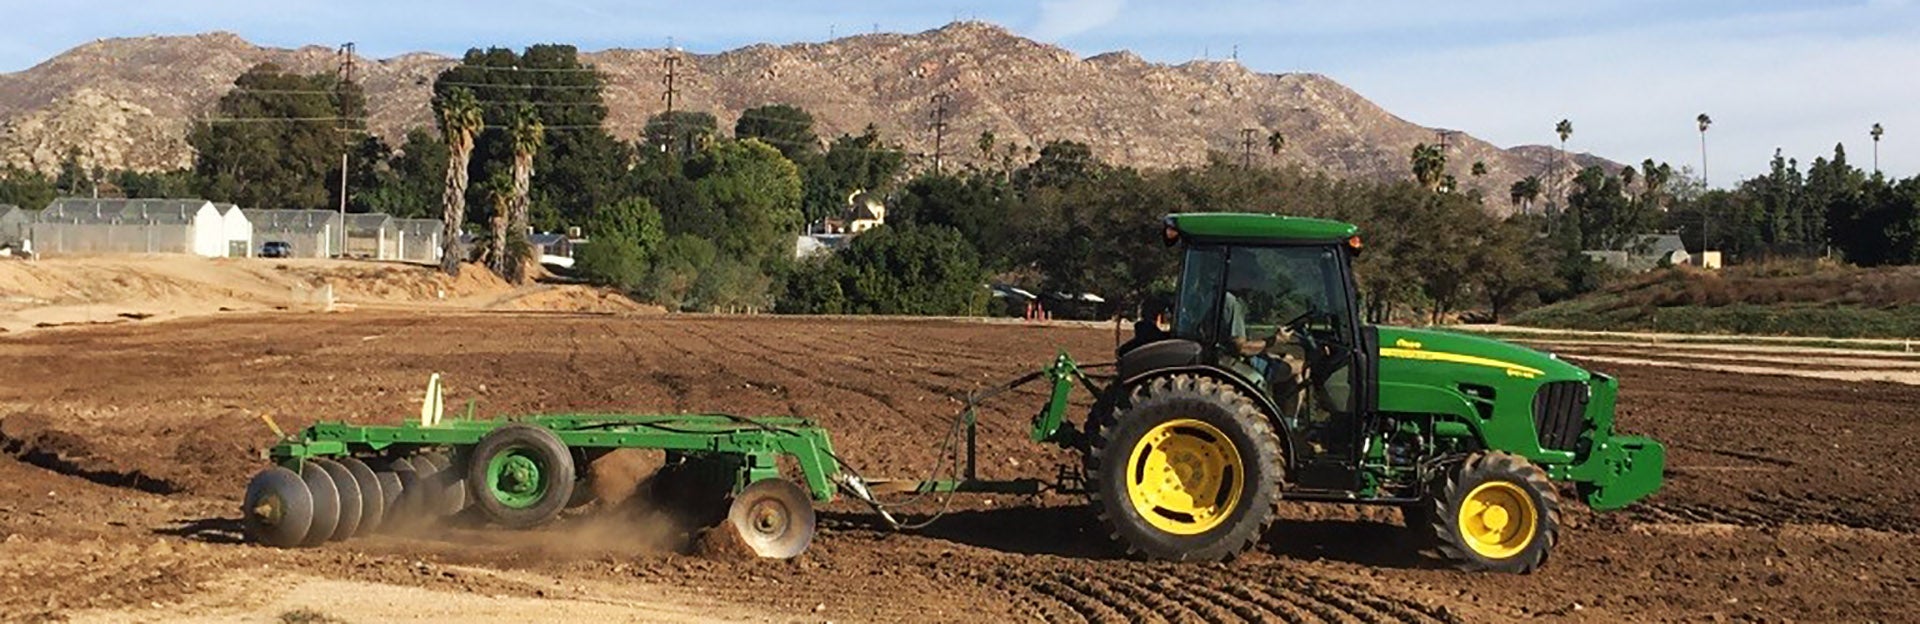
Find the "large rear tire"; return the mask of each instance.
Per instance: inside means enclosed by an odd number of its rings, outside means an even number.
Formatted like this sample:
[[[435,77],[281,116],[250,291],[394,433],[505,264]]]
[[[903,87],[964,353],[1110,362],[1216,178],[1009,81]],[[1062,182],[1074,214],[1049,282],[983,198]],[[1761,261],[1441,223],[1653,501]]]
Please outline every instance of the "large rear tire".
[[[1469,456],[1436,489],[1430,513],[1425,515],[1440,555],[1462,570],[1529,573],[1544,564],[1557,539],[1559,508],[1558,495],[1542,468],[1521,457],[1504,452],[1487,452]]]
[[[1234,387],[1207,378],[1179,375],[1149,381],[1135,393],[1129,407],[1099,423],[1089,449],[1088,468],[1089,490],[1109,535],[1132,555],[1152,559],[1183,561],[1215,561],[1229,559],[1253,547],[1274,519],[1284,478],[1284,456],[1279,439],[1264,413]]]

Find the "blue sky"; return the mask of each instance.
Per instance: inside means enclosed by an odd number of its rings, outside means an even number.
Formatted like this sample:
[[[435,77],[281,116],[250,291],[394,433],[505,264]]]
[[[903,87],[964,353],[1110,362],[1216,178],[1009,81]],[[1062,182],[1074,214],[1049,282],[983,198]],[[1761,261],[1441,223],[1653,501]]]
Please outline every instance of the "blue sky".
[[[1501,145],[1553,142],[1553,122],[1568,117],[1576,127],[1569,147],[1635,163],[1646,157],[1699,168],[1700,153],[1693,117],[1705,111],[1717,121],[1709,133],[1709,179],[1717,184],[1762,171],[1776,146],[1806,163],[1844,141],[1853,162],[1869,168],[1872,148],[1866,129],[1877,121],[1888,129],[1881,148],[1881,168],[1904,177],[1920,170],[1920,8],[1911,0],[1807,1],[1737,0],[1545,2],[1534,0],[1315,2],[1081,0],[905,2],[900,0],[664,3],[614,0],[527,0],[512,2],[315,0],[45,1],[0,0],[0,12],[16,25],[0,43],[0,72],[24,69],[72,46],[97,38],[228,30],[261,44],[288,46],[357,42],[362,52],[378,58],[421,49],[455,55],[469,47],[558,41],[590,49],[678,45],[696,52],[716,52],[753,43],[815,41],[874,30],[915,33],[958,19],[981,19],[1085,55],[1126,48],[1163,63],[1237,55],[1245,65],[1263,72],[1310,71],[1327,74],[1417,124],[1461,129]]]

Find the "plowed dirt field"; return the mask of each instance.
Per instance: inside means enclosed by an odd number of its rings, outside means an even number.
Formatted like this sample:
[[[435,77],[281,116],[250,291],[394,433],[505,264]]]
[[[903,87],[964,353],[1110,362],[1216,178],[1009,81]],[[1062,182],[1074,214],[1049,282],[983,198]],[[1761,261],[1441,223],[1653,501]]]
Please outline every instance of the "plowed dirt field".
[[[1091,362],[1112,353],[1111,329],[930,321],[365,311],[340,314],[249,314],[34,332],[0,340],[0,620],[581,621],[1316,621],[1701,620],[1914,621],[1920,598],[1920,387],[1593,363],[1622,378],[1621,426],[1666,441],[1671,463],[1667,488],[1644,504],[1608,515],[1573,509],[1547,567],[1528,577],[1457,573],[1412,550],[1394,509],[1290,504],[1259,550],[1227,564],[1159,564],[1119,560],[1080,499],[1063,495],[962,497],[955,512],[927,530],[896,534],[847,502],[826,507],[813,549],[794,561],[774,562],[692,554],[670,534],[614,511],[589,509],[548,528],[516,534],[459,520],[412,535],[358,539],[305,550],[279,550],[240,543],[238,499],[270,438],[261,414],[294,428],[321,419],[388,423],[418,412],[420,387],[433,371],[446,375],[450,408],[475,400],[481,414],[590,410],[796,414],[817,419],[865,473],[916,478],[927,470],[958,394],[1025,372],[1064,348]],[[1075,458],[1025,441],[1025,420],[1042,399],[1037,390],[1005,397],[982,425],[983,477],[1051,477]]]

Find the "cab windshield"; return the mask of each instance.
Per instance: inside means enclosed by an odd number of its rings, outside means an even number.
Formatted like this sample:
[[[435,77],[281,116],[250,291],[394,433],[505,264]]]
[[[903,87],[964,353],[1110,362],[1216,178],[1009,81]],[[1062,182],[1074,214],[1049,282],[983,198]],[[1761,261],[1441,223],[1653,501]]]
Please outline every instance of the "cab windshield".
[[[1342,344],[1352,344],[1349,332],[1352,311],[1337,246],[1250,246],[1198,245],[1188,248],[1182,272],[1174,331],[1176,336],[1227,349],[1236,341],[1264,341],[1288,322],[1300,319],[1315,333],[1325,332]]]

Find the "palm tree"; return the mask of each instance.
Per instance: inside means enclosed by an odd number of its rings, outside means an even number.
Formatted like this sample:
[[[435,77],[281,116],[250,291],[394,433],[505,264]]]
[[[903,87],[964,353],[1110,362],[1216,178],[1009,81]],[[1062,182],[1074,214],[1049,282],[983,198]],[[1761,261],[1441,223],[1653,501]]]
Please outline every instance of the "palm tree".
[[[1880,171],[1878,164],[1878,147],[1884,132],[1882,125],[1877,122],[1871,125],[1870,134],[1873,141],[1873,155],[1874,171],[1877,175]]]
[[[1267,140],[1267,145],[1270,155],[1278,155],[1284,147],[1286,142],[1283,134],[1278,131],[1270,131]]]
[[[541,147],[544,139],[544,126],[531,106],[523,104],[515,110],[507,133],[513,152],[510,212],[507,239],[495,243],[497,249],[508,243],[502,262],[502,276],[517,284],[525,282],[525,255],[529,250],[525,238],[528,229],[530,180],[534,157]]]
[[[1439,190],[1444,180],[1446,157],[1440,146],[1420,143],[1413,148],[1410,161],[1416,182],[1429,191]]]
[[[1555,131],[1560,140],[1561,146],[1559,156],[1561,160],[1567,160],[1566,147],[1566,142],[1573,133],[1573,127],[1569,119],[1562,119],[1555,125]],[[1550,179],[1558,189],[1558,168],[1554,167],[1554,172]],[[1550,208],[1557,202],[1557,194],[1550,197]]]
[[[1633,184],[1637,176],[1638,171],[1631,165],[1624,165],[1620,171],[1619,176],[1623,185],[1623,191],[1630,192],[1630,188]]]
[[[472,93],[464,89],[454,88],[438,103],[440,120],[449,155],[443,190],[443,227],[441,269],[449,275],[458,275],[461,261],[459,239],[466,210],[466,195],[468,184],[468,167],[474,147],[474,136],[483,126],[480,109]]]
[[[1484,161],[1476,160],[1470,167],[1470,175],[1474,177],[1483,177],[1489,173],[1489,169]]]
[[[513,184],[510,176],[496,172],[482,184],[482,189],[488,198],[491,208],[482,261],[497,274],[505,275],[508,222],[514,205]]]
[[[1703,190],[1708,184],[1706,132],[1713,122],[1710,116],[1703,112],[1696,116],[1696,120],[1701,139],[1701,181]],[[1702,252],[1710,250],[1711,213],[1706,210],[1707,204],[1702,203]]]
[[[1533,202],[1540,194],[1542,185],[1539,176],[1529,176],[1510,185],[1510,200],[1520,208],[1522,214],[1529,212]]]
[[[1697,125],[1701,138],[1701,159],[1702,165],[1701,169],[1702,183],[1704,187],[1707,183],[1707,159],[1706,132],[1713,122],[1710,116],[1705,113],[1700,113],[1696,118]]]

